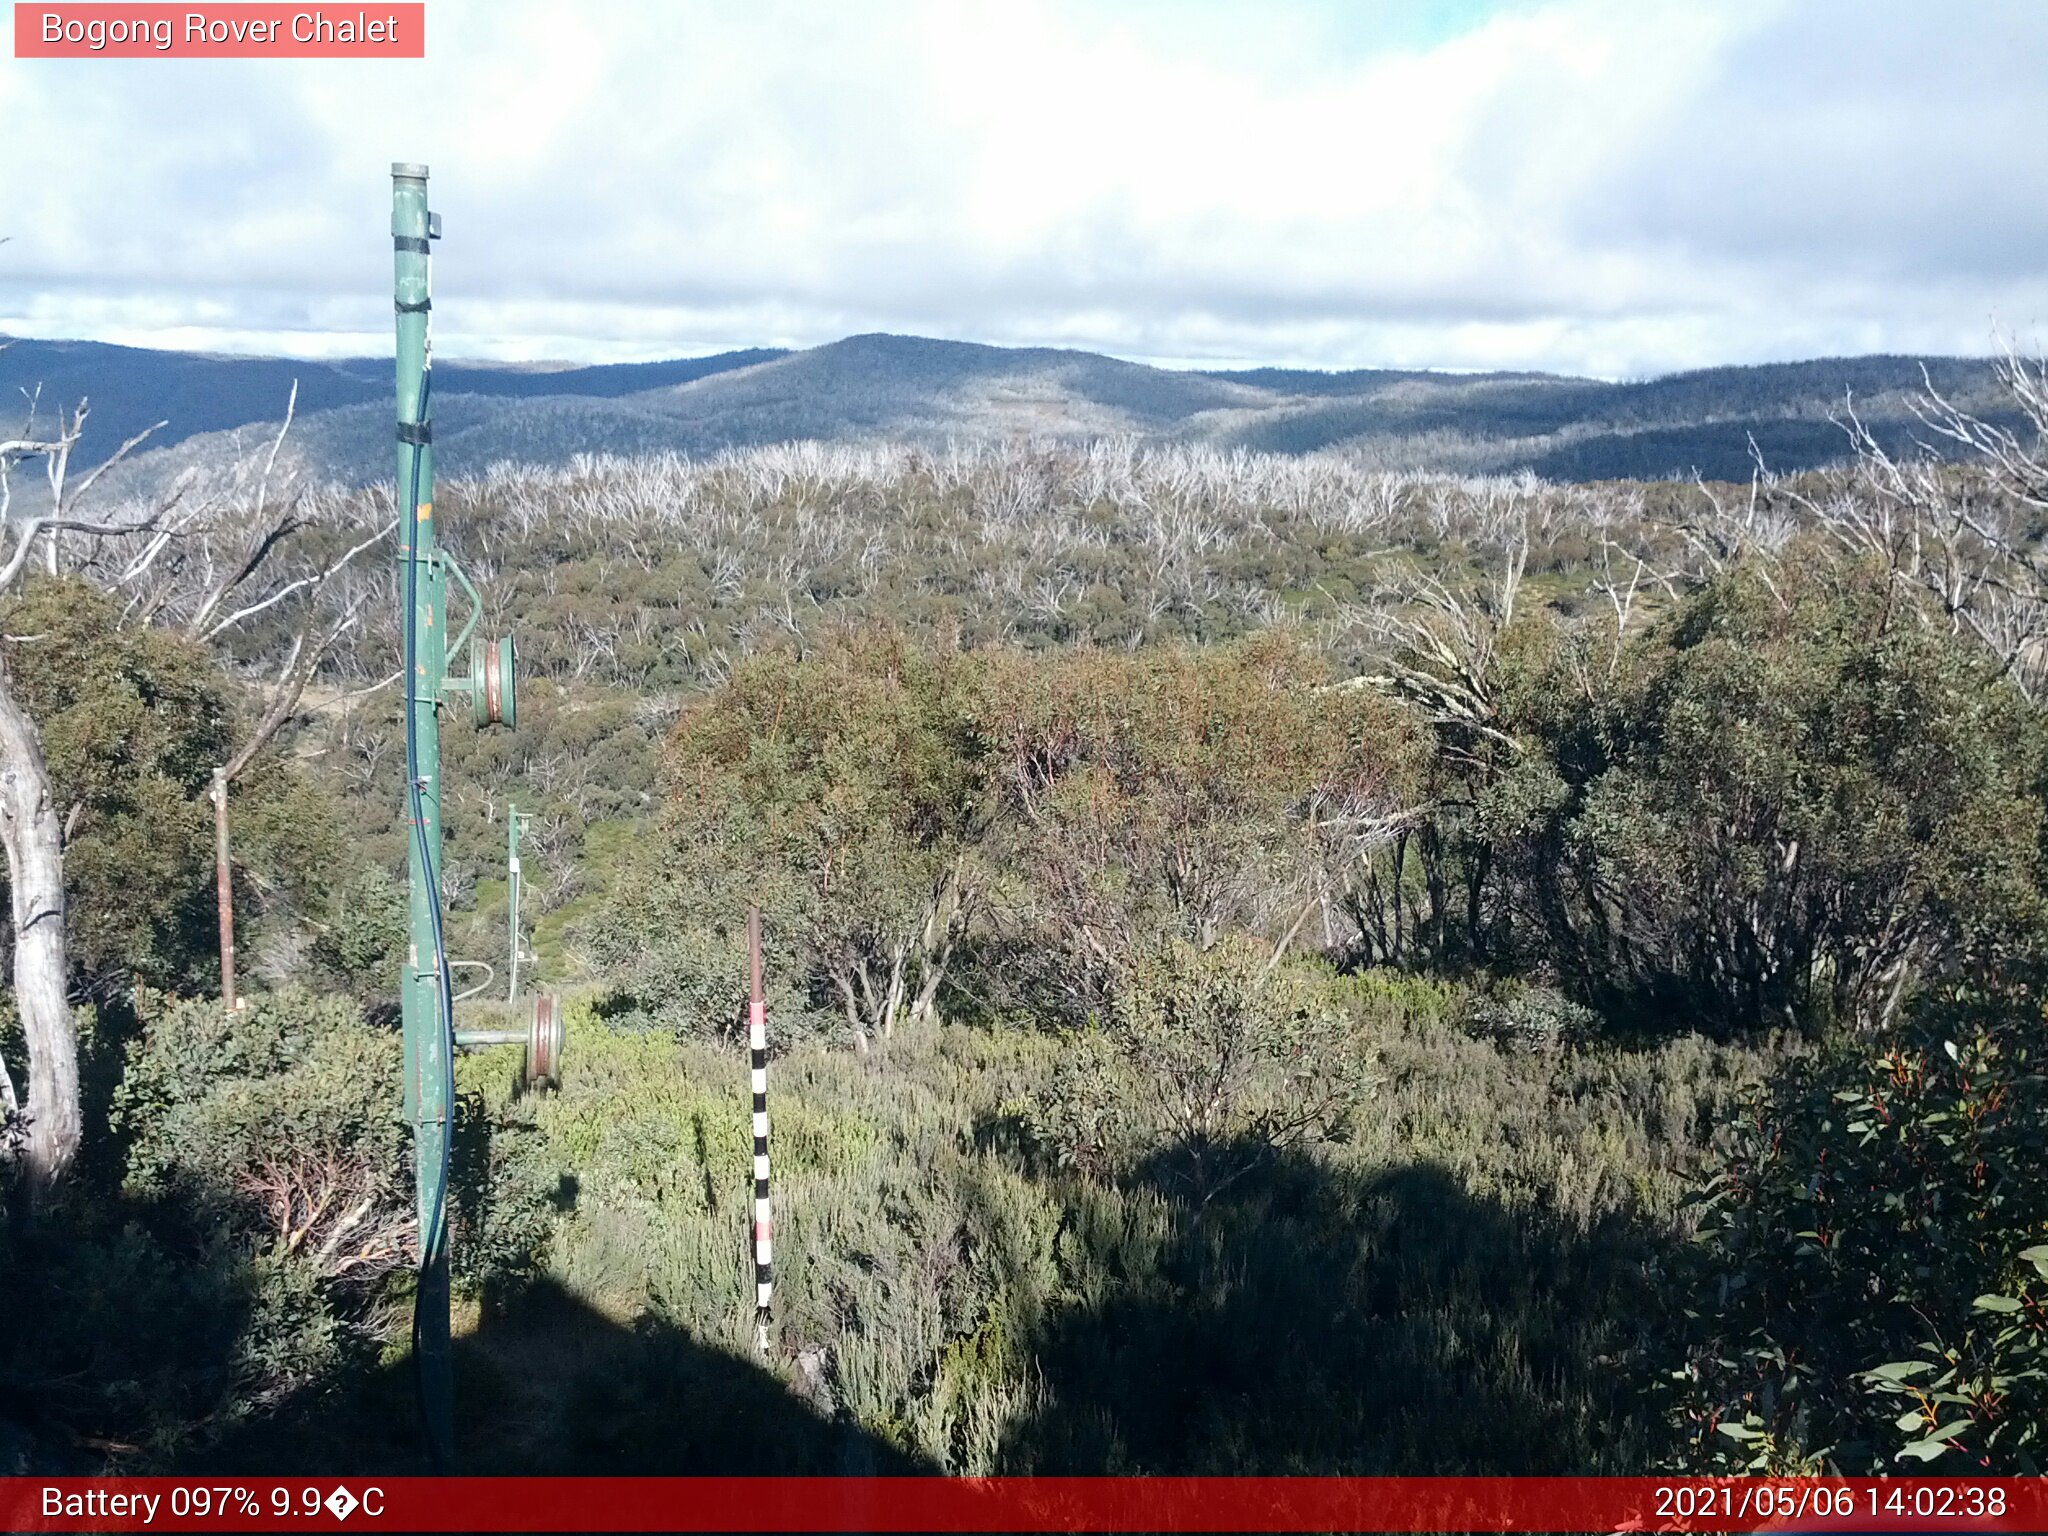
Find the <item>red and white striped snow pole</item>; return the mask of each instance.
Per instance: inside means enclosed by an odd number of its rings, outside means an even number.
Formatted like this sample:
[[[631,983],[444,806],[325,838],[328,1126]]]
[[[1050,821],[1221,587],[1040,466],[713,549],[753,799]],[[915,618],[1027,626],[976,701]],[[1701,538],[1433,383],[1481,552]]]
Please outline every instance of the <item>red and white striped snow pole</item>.
[[[753,1236],[756,1286],[756,1345],[763,1355],[768,1353],[770,1312],[773,1291],[772,1226],[770,1199],[769,1121],[766,1092],[767,1040],[759,907],[750,907],[748,917],[750,987],[748,1019],[751,1072],[754,1190]]]

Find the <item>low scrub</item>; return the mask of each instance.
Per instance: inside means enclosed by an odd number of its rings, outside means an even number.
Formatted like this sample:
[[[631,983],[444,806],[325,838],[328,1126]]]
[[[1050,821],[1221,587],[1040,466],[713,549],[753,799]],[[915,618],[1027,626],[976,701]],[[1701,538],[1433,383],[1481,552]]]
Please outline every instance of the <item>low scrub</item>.
[[[525,1139],[527,1166],[559,1191],[546,1267],[550,1281],[620,1325],[677,1334],[736,1362],[767,1366],[795,1396],[919,1464],[956,1472],[1621,1471],[1654,1465],[1677,1444],[1642,1411],[1653,1274],[1684,1238],[1682,1206],[1715,1125],[1765,1069],[1764,1052],[1686,1037],[1646,1051],[1577,1043],[1537,1052],[1501,1044],[1466,1027],[1473,997],[1455,986],[1388,973],[1294,978],[1341,1018],[1357,1049],[1357,1112],[1301,1134],[1272,1135],[1271,1105],[1286,1102],[1285,1048],[1269,1058],[1280,1071],[1207,1129],[1205,1177],[1136,1059],[1042,1031],[945,1025],[899,1037],[863,1058],[819,1041],[795,1045],[771,1064],[777,1276],[773,1349],[765,1362],[752,1350],[751,1191],[745,1055],[716,1043],[611,1027],[587,1002],[571,1010],[571,1070],[558,1094],[516,1097],[507,1072],[476,1063],[491,1111]],[[1074,1151],[1072,1096],[1105,1086],[1156,1119],[1100,1114],[1095,1155]],[[625,1373],[606,1385],[611,1412],[669,1401],[660,1383]]]

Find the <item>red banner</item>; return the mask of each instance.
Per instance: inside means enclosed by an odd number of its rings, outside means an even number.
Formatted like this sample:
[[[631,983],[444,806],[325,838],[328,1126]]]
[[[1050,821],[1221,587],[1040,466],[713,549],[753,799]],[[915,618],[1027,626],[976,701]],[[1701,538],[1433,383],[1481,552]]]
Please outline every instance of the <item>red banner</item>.
[[[316,6],[267,3],[134,4],[116,3],[28,3],[18,0],[14,7],[14,53],[17,58],[323,57],[328,58],[424,58],[424,0],[391,3],[379,0],[360,6]]]
[[[268,1478],[0,1479],[0,1528],[17,1532],[150,1531],[968,1532],[1317,1532],[2048,1531],[2048,1480],[1448,1478],[617,1478]]]

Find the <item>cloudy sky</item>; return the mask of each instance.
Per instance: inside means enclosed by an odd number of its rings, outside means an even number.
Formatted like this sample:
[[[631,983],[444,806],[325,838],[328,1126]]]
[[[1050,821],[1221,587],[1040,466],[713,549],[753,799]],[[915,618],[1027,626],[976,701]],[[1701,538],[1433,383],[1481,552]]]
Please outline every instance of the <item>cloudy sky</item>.
[[[310,356],[389,351],[388,162],[425,160],[447,232],[435,259],[436,350],[443,356],[623,360],[824,341],[870,329],[1090,349],[1175,365],[1542,367],[1618,378],[1718,363],[1875,351],[1988,352],[2002,333],[2035,347],[2048,321],[2048,4],[1885,3],[1881,0],[832,0],[430,1],[425,61],[0,60],[7,170],[0,183],[0,332]]]

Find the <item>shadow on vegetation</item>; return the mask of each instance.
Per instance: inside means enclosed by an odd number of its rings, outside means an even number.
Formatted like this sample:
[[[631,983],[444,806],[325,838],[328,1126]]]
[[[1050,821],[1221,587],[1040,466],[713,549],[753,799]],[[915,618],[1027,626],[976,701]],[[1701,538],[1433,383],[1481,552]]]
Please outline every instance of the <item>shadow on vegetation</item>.
[[[378,1354],[375,1337],[404,1337],[404,1313],[385,1300],[365,1331],[335,1326],[347,1308],[250,1243],[213,1207],[177,1198],[142,1200],[80,1185],[31,1218],[20,1202],[0,1223],[0,1315],[35,1322],[0,1334],[0,1475],[253,1472],[323,1475],[429,1474],[412,1363],[401,1344]],[[772,1372],[648,1316],[622,1325],[546,1279],[468,1309],[477,1324],[455,1341],[458,1471],[467,1474],[687,1475],[694,1474],[906,1475],[936,1470],[815,1405]],[[574,1203],[574,1178],[564,1178],[552,1203]]]
[[[1158,1155],[1136,1177],[1169,1203],[1157,1253],[1104,1206],[1079,1202],[1062,1244],[1092,1248],[1112,1283],[1071,1311],[1054,1313],[1035,1348],[1046,1391],[1042,1410],[1011,1429],[1004,1464],[1047,1474],[1565,1475],[1643,1470],[1663,1452],[1629,1364],[1654,1309],[1650,1282],[1660,1243],[1635,1222],[1609,1218],[1584,1231],[1530,1202],[1518,1209],[1471,1197],[1443,1168],[1421,1163],[1366,1176],[1335,1172],[1302,1155],[1245,1157],[1238,1175],[1204,1202],[1189,1179],[1186,1157]]]
[[[1014,1024],[1036,1031],[1053,1032],[1087,1025],[1089,1008],[1076,991],[1073,967],[1053,950],[1021,938],[1001,935],[970,934],[960,942],[956,963],[949,967],[943,996],[948,1017],[968,1024],[992,1027]]]
[[[112,1467],[132,1467],[151,1453],[175,1455],[196,1428],[230,1410],[244,1346],[263,1309],[264,1277],[234,1237],[209,1231],[188,1209],[170,1202],[137,1202],[73,1189],[31,1214],[16,1190],[0,1232],[0,1315],[24,1324],[0,1332],[0,1474],[92,1475]]]
[[[905,1475],[932,1470],[843,1419],[827,1418],[770,1372],[648,1317],[620,1325],[551,1282],[542,1281],[485,1315],[478,1328],[455,1342],[458,1472],[469,1475]],[[336,1475],[428,1473],[409,1358],[356,1378],[328,1385],[211,1450],[198,1470]]]
[[[957,1384],[996,1410],[991,1470],[1053,1474],[1579,1474],[1643,1471],[1675,1453],[1642,1391],[1668,1258],[1662,1237],[1631,1216],[1572,1221],[1540,1190],[1482,1199],[1436,1163],[1351,1171],[1324,1157],[1230,1145],[1154,1154],[1113,1183],[1048,1171],[1039,1182],[1060,1210],[1048,1287],[1012,1273],[994,1322],[949,1354],[988,1361]],[[280,1284],[280,1267],[195,1209],[101,1197],[0,1235],[0,1315],[38,1320],[0,1343],[0,1471],[130,1470],[343,1475],[428,1473],[411,1363],[398,1348],[372,1359],[368,1333],[316,1348],[321,1314],[310,1292]],[[652,1316],[621,1323],[544,1279],[488,1302],[455,1346],[459,1470],[468,1474],[901,1475],[941,1470],[803,1393],[830,1370],[775,1372]],[[983,1156],[1015,1158],[994,1126],[983,1126]]]
[[[1006,1470],[1057,1473],[1567,1474],[1640,1469],[1661,1459],[1629,1362],[1650,1307],[1656,1244],[1637,1225],[1613,1219],[1582,1232],[1544,1213],[1471,1198],[1443,1169],[1417,1164],[1375,1176],[1340,1175],[1304,1156],[1267,1156],[1202,1201],[1181,1159],[1158,1156],[1119,1193],[1075,1182],[1060,1243],[1071,1290],[1045,1308],[1022,1344],[1042,1385],[1036,1408],[1009,1426],[998,1463]],[[252,1265],[169,1252],[132,1219],[98,1222],[82,1247],[51,1227],[14,1246],[9,1314],[61,1319],[62,1347],[39,1343],[37,1419],[4,1424],[8,1470],[84,1471],[135,1460],[133,1446],[76,1431],[79,1424],[187,1416],[200,1431],[172,1460],[179,1471],[355,1475],[426,1473],[410,1360],[360,1361],[210,1436],[205,1406],[230,1394],[229,1365],[262,1327]],[[456,1345],[460,1471],[477,1474],[906,1474],[938,1470],[842,1418],[827,1417],[777,1375],[649,1317],[621,1325],[546,1280],[491,1308]]]

